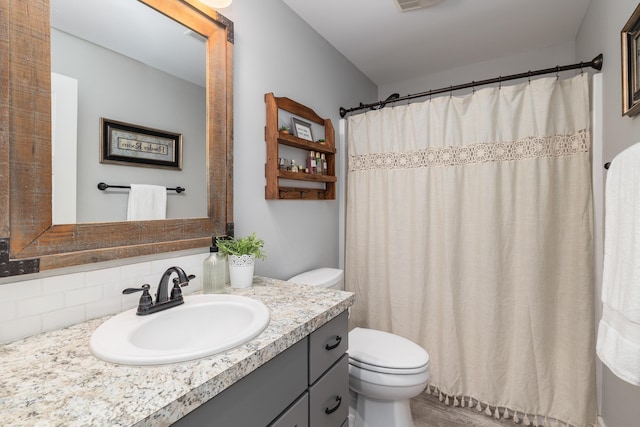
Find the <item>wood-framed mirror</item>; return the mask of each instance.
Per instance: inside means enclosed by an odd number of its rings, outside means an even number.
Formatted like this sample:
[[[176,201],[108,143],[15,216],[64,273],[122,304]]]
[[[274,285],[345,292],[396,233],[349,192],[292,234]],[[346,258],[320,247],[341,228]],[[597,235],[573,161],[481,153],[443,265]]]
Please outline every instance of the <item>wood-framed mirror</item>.
[[[82,264],[209,246],[213,236],[233,233],[233,22],[196,0],[138,0],[207,38],[207,114],[207,217],[163,220],[53,225],[51,210],[51,119],[50,10],[49,0],[0,1],[0,277],[5,277]]]

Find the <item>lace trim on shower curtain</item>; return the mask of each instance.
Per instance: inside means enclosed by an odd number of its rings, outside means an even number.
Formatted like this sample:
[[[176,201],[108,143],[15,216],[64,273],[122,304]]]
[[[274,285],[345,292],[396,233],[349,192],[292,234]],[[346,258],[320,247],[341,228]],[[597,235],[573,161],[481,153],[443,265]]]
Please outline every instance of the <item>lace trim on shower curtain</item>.
[[[579,427],[560,420],[541,415],[527,413],[500,406],[491,405],[469,396],[459,395],[449,395],[442,392],[437,386],[428,385],[424,393],[437,397],[439,401],[448,406],[459,407],[473,409],[483,413],[487,416],[497,419],[510,419],[517,424],[522,424],[526,426],[541,427]],[[589,424],[581,427],[597,427],[597,424]]]
[[[377,169],[408,169],[425,167],[454,166],[468,164],[518,160],[530,158],[543,158],[568,156],[590,151],[590,135],[589,130],[585,129],[570,135],[557,135],[545,137],[529,137],[514,141],[503,141],[473,144],[464,146],[454,146],[431,148],[407,152],[374,153],[370,154],[349,156],[349,171],[357,171]]]

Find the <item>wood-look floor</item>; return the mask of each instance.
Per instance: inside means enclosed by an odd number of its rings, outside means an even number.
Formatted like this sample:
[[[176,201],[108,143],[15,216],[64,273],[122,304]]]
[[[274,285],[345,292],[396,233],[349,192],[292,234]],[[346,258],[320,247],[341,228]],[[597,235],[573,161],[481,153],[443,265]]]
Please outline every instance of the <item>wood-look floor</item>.
[[[416,427],[456,427],[460,426],[469,427],[491,427],[516,426],[511,420],[498,420],[478,412],[474,409],[448,406],[440,402],[436,397],[424,393],[411,400],[411,409]]]

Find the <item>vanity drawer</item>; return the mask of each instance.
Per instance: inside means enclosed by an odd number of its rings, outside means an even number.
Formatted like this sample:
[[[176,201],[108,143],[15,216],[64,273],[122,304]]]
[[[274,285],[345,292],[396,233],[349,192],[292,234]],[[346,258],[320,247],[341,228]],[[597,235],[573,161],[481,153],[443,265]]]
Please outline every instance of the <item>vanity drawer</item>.
[[[312,384],[332,365],[348,350],[348,311],[345,311],[312,333],[309,337],[309,384]]]
[[[309,403],[309,395],[306,391],[299,399],[271,424],[267,427],[308,427],[309,425],[308,407]]]
[[[309,389],[309,427],[340,427],[348,417],[349,407],[349,398],[348,357],[346,354]]]

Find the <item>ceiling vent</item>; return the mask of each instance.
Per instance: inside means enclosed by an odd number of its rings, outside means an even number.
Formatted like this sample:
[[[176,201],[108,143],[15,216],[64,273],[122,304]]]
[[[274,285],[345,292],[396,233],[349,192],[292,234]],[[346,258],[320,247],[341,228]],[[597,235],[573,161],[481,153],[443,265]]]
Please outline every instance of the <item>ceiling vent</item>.
[[[405,12],[425,8],[436,5],[444,0],[394,0],[394,2],[398,8],[400,12]]]

